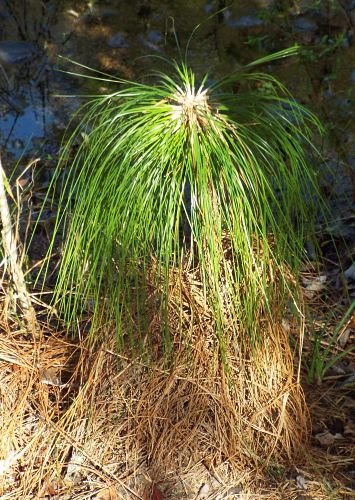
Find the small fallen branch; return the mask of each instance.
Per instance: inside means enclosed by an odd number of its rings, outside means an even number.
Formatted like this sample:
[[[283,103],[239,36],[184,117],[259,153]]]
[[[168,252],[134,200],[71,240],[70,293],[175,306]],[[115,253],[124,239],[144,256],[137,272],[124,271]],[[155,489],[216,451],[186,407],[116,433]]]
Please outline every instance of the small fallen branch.
[[[27,288],[17,249],[16,240],[13,230],[9,206],[6,192],[11,193],[9,186],[0,156],[0,214],[2,226],[2,244],[4,252],[3,264],[10,277],[10,286],[13,286],[15,292],[12,306],[16,312],[17,306],[17,298],[27,327],[32,334],[37,336],[37,324],[35,311],[32,305],[30,295]]]

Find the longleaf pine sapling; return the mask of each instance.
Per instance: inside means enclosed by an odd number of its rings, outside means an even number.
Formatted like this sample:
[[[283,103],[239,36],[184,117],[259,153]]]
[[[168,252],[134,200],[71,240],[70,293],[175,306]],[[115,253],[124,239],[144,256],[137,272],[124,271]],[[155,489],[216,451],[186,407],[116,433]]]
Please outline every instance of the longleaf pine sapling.
[[[282,84],[272,76],[256,70],[256,66],[295,54],[298,48],[290,48],[255,61],[222,80],[210,83],[206,75],[200,82],[186,63],[170,63],[171,73],[156,73],[153,84],[137,83],[111,78],[118,88],[112,93],[91,98],[80,111],[80,123],[67,138],[54,181],[55,186],[64,169],[55,234],[63,236],[63,248],[55,291],[55,303],[69,326],[85,314],[91,317],[90,335],[95,339],[105,326],[115,327],[119,346],[142,347],[149,336],[149,303],[155,289],[154,305],[159,309],[162,347],[167,356],[174,352],[168,311],[171,270],[197,270],[206,303],[213,311],[214,344],[225,363],[227,346],[231,341],[237,351],[243,344],[252,347],[263,339],[262,323],[275,321],[274,317],[292,301],[298,306],[297,288],[287,269],[296,277],[304,255],[304,240],[312,233],[318,195],[315,175],[305,151],[316,150],[312,144],[312,133],[323,130],[316,117],[293,98]],[[84,132],[84,137],[73,159],[69,153]],[[181,295],[180,306],[182,318],[188,298]],[[179,336],[185,331],[181,320]]]

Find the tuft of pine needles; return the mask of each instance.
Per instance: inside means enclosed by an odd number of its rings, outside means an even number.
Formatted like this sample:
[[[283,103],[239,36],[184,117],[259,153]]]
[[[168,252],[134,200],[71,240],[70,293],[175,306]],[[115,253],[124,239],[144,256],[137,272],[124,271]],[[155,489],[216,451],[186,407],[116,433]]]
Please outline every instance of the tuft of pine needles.
[[[38,342],[24,337],[16,324],[0,323],[0,478],[0,494],[3,499],[37,498],[60,495],[72,498],[88,499],[94,496],[128,499],[142,498],[149,479],[157,483],[165,498],[189,499],[196,497],[203,484],[208,484],[211,499],[238,491],[246,497],[278,499],[281,492],[285,498],[295,498],[300,492],[289,462],[282,461],[282,441],[286,438],[290,451],[296,447],[302,452],[296,471],[306,479],[309,499],[328,499],[331,495],[346,498],[351,496],[351,467],[355,446],[344,430],[344,440],[333,446],[304,448],[298,439],[304,422],[293,420],[298,408],[297,396],[299,389],[292,381],[292,357],[287,346],[287,335],[279,329],[279,343],[286,346],[287,365],[280,364],[279,347],[273,339],[268,345],[268,354],[264,357],[266,350],[260,348],[257,368],[252,359],[238,356],[233,363],[233,381],[237,390],[228,395],[228,384],[215,350],[211,348],[212,328],[206,333],[206,324],[210,324],[207,310],[194,325],[193,334],[196,341],[191,351],[192,367],[187,367],[185,354],[182,349],[176,356],[172,370],[165,369],[163,360],[155,366],[146,364],[142,358],[122,355],[115,352],[115,332],[108,332],[105,339],[98,339],[95,348],[82,332],[81,341],[69,342],[64,332],[53,332],[49,325],[40,324],[45,333]],[[352,407],[351,392],[331,382],[316,391],[312,388],[308,395],[315,433],[320,432],[329,420],[349,421]],[[194,310],[199,312],[202,292],[194,275],[184,275],[184,289],[188,294],[192,288]],[[171,322],[176,320],[178,294],[170,304]],[[262,461],[273,449],[273,458],[265,468]]]
[[[270,75],[253,70],[257,65],[294,54],[298,48],[290,48],[256,61],[218,82],[210,82],[207,75],[200,82],[185,63],[171,63],[172,75],[156,72],[153,84],[133,83],[117,79],[118,90],[107,95],[95,97],[83,106],[80,123],[66,139],[53,186],[62,185],[52,250],[58,234],[64,235],[63,251],[55,291],[55,303],[68,324],[72,325],[78,317],[89,313],[91,318],[91,334],[95,337],[104,325],[114,322],[119,346],[127,339],[132,347],[142,347],[147,340],[150,319],[147,312],[150,294],[155,293],[155,303],[160,311],[159,335],[163,338],[164,355],[169,357],[173,349],[173,335],[169,334],[168,307],[170,289],[169,276],[171,269],[197,269],[205,303],[213,310],[214,345],[218,347],[223,363],[227,360],[226,346],[232,338],[236,350],[245,342],[253,349],[263,338],[261,322],[274,320],[273,299],[277,287],[278,311],[291,299],[297,302],[297,289],[282,271],[286,262],[296,274],[304,255],[304,239],[312,234],[314,213],[318,197],[314,172],[305,151],[312,149],[312,133],[323,130],[317,118],[293,98],[282,84]],[[70,154],[80,135],[84,137],[73,159]],[[182,317],[184,309],[183,296],[177,306]],[[281,269],[277,280],[271,279],[276,269]]]

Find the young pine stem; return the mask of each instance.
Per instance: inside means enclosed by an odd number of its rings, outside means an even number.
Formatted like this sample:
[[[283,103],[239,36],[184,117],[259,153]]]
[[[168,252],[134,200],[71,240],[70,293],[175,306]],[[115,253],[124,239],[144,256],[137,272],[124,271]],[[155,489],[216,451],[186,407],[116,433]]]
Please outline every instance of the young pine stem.
[[[36,317],[26,285],[23,272],[17,250],[16,241],[12,226],[10,211],[6,194],[7,178],[2,166],[1,157],[0,159],[0,214],[2,226],[2,240],[4,255],[5,269],[7,269],[11,280],[11,284],[15,290],[17,298],[29,331],[35,336],[37,332],[37,324]],[[16,302],[12,305],[16,310]]]

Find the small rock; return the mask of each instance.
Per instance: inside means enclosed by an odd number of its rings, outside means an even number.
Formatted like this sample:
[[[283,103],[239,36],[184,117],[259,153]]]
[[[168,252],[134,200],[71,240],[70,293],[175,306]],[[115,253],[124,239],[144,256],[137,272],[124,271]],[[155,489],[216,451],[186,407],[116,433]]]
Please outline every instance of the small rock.
[[[308,256],[310,260],[316,260],[317,254],[313,243],[311,242],[313,241],[306,241],[305,246],[307,253]]]
[[[26,41],[0,41],[0,63],[4,63],[10,65],[17,64],[21,64],[29,61],[38,53],[38,49],[31,43]]]
[[[139,35],[139,39],[143,44],[144,45],[150,49],[159,52],[161,51],[160,45],[162,41],[162,36],[159,32],[155,31],[149,31],[146,37]]]
[[[232,19],[231,14],[231,12],[227,10],[223,12],[225,22],[229,27],[236,28],[250,28],[259,26],[263,24],[263,21],[259,18],[258,17],[253,15],[249,15],[243,16],[237,19]]]
[[[162,35],[161,33],[157,31],[152,30],[148,32],[147,39],[150,42],[156,44],[160,44],[162,41]]]
[[[337,384],[337,387],[350,387],[354,385],[355,385],[355,373],[352,374],[344,380],[342,381]]]
[[[117,33],[109,38],[108,43],[109,47],[114,48],[128,48],[129,44],[127,43],[125,34],[122,32],[117,32]]]
[[[344,271],[344,276],[348,281],[351,280],[355,281],[355,263],[353,263],[349,268]]]
[[[212,13],[215,9],[215,5],[214,7],[213,0],[212,2],[208,2],[208,3],[204,5],[204,11],[207,13]]]
[[[117,16],[119,12],[117,9],[113,8],[103,8],[105,7],[101,8],[100,9],[98,13],[101,19],[110,18],[114,17],[112,16]]]
[[[298,17],[294,22],[294,27],[296,31],[301,32],[311,32],[316,31],[318,27],[316,23],[312,20],[306,17]]]
[[[24,150],[25,146],[24,142],[19,139],[16,139],[12,141],[12,147],[16,150]]]
[[[336,361],[331,367],[329,371],[333,374],[340,376],[341,376],[345,375],[349,373],[349,369],[348,365],[341,360]]]

